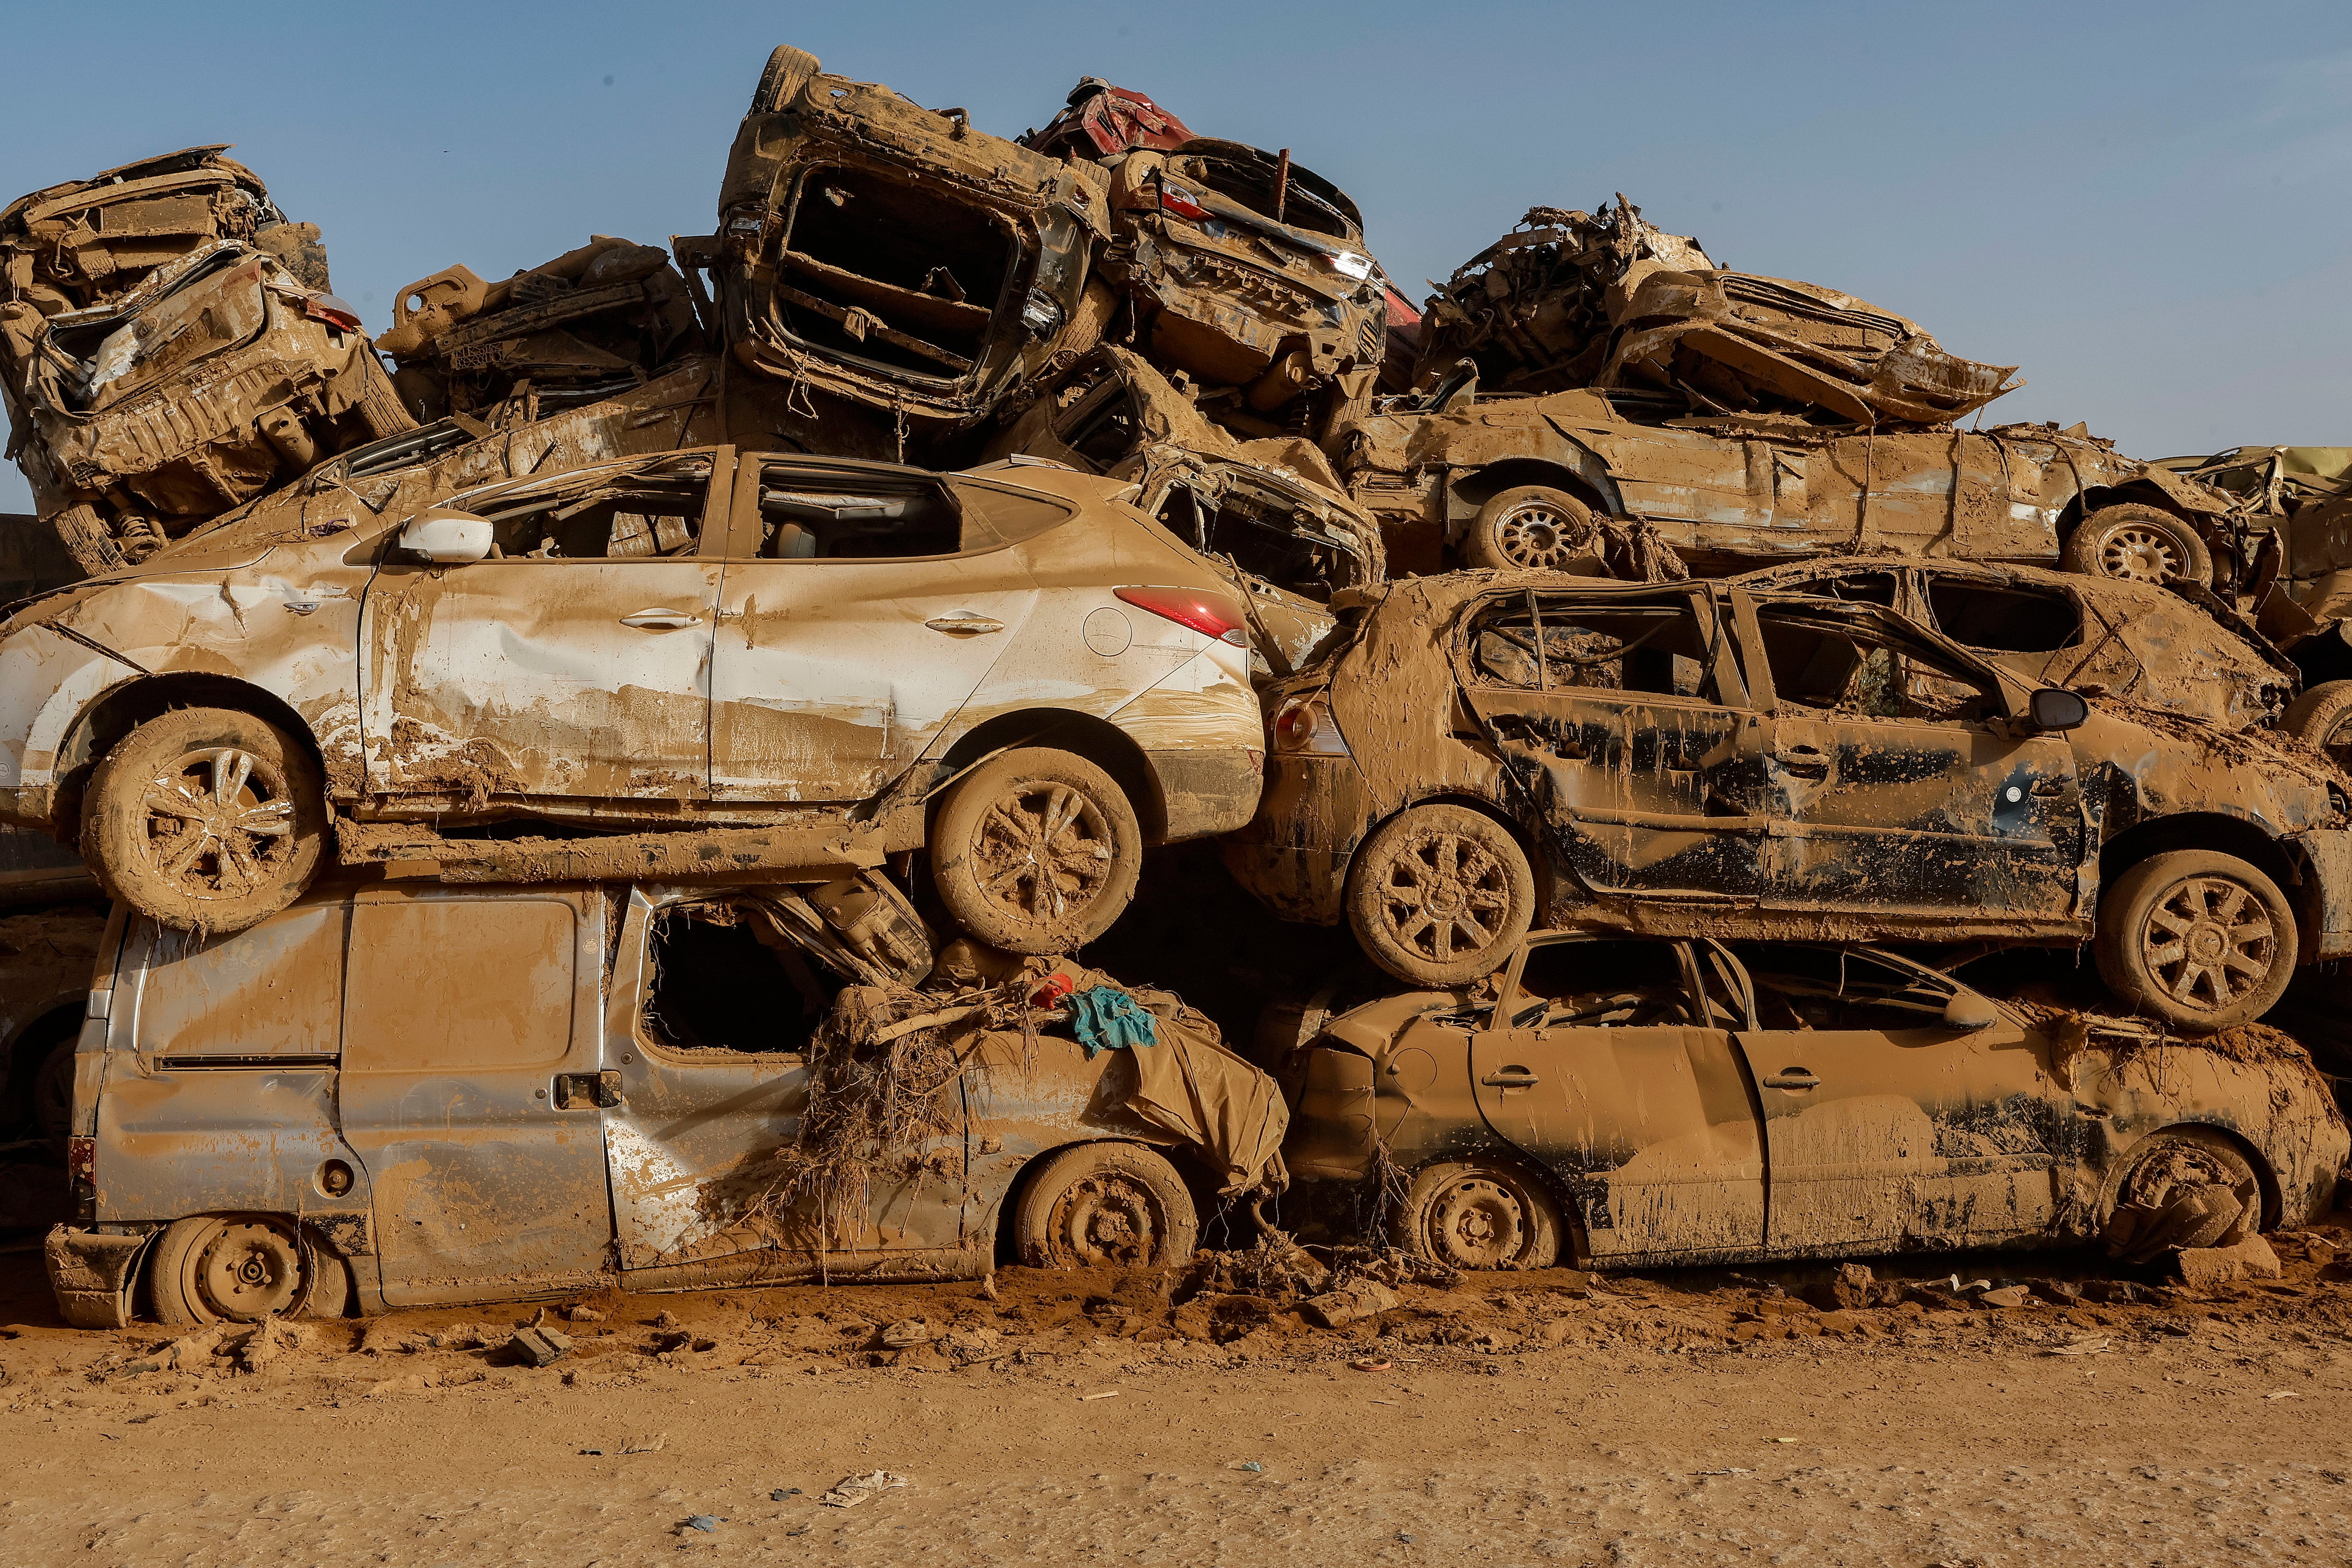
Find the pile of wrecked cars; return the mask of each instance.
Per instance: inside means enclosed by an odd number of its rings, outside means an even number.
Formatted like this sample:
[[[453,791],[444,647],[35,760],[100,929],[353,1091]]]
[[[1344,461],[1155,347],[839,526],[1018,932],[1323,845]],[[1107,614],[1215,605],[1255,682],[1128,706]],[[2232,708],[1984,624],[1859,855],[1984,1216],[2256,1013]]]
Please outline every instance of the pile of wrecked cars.
[[[1616,1267],[2093,1243],[2142,1264],[2328,1212],[2352,1139],[2311,1053],[2262,1018],[2352,933],[2352,662],[2330,551],[2343,472],[2299,447],[2141,464],[2076,427],[1958,426],[2016,383],[1834,289],[1728,270],[1627,205],[1537,210],[1414,311],[1370,256],[1356,204],[1282,151],[1201,137],[1150,97],[1087,78],[1046,128],[1007,141],[778,48],[723,168],[715,231],[655,248],[609,236],[501,281],[455,265],[405,288],[378,340],[326,290],[324,249],[215,147],[44,190],[0,214],[0,379],[56,570],[0,618],[0,822],[69,848],[111,909],[12,919],[0,978],[13,1123],[64,1173],[47,1261],[70,1321],[170,1323],[806,1279],[982,1278],[1003,1261],[1159,1267],[1286,1188],[1449,1268]],[[1154,850],[1192,842],[1280,921],[1346,927],[1356,959],[1253,952],[1256,1021],[1114,979],[1083,957],[1137,902]],[[1998,961],[2087,947],[2095,965],[2061,1006]],[[1244,967],[1213,943],[1150,978],[1190,984]]]

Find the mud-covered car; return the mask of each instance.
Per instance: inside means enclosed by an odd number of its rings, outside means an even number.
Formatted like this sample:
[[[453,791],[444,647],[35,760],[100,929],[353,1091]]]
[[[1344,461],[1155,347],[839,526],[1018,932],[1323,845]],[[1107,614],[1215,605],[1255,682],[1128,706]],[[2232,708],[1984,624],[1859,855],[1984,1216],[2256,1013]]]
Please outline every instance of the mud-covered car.
[[[1726,574],[1814,555],[1876,552],[2050,566],[2127,581],[2210,583],[2215,563],[2205,538],[2232,509],[2231,497],[2166,468],[2128,459],[2083,431],[2019,424],[1978,430],[1884,431],[1814,426],[1786,417],[1682,416],[1640,389],[1566,391],[1539,396],[1483,398],[1460,382],[1374,413],[1358,426],[1339,460],[1351,494],[1390,529],[1399,568],[1433,573],[1444,565],[1560,569],[1589,551],[1595,521],[1643,521],[1699,570]]]
[[[36,599],[0,626],[0,816],[71,837],[110,891],[166,923],[227,931],[286,905],[328,857],[330,812],[342,819],[334,853],[423,875],[523,879],[828,864],[855,869],[925,845],[948,910],[984,942],[1018,951],[1065,952],[1100,933],[1132,896],[1144,847],[1239,827],[1255,805],[1265,734],[1249,679],[1250,613],[1220,571],[1125,500],[1129,485],[1040,466],[971,476],[710,446],[495,481],[410,512],[354,505],[341,482],[320,490],[296,537],[225,526],[131,574]],[[575,837],[534,849],[444,831],[520,817],[569,826]]]
[[[815,1279],[980,1278],[992,1269],[1001,1242],[1030,1264],[1161,1266],[1181,1261],[1198,1231],[1193,1192],[1251,1185],[1277,1166],[1284,1109],[1275,1086],[1161,993],[1128,994],[1155,1015],[1156,1039],[1098,1054],[1084,1046],[1027,974],[959,973],[887,879],[871,875],[831,884],[690,889],[642,883],[492,889],[325,887],[246,932],[206,938],[122,913],[99,957],[99,992],[75,1061],[71,1165],[78,1217],[48,1236],[49,1277],[69,1323],[121,1327],[142,1300],[168,1325],[555,1296],[607,1286],[655,1290]],[[1094,991],[1108,979],[1053,961],[1053,975]]]
[[[11,447],[31,483],[38,510],[89,574],[116,568],[315,464],[320,457],[410,425],[351,307],[331,295],[316,226],[289,223],[252,173],[210,146],[151,159],[26,195],[0,212],[0,384],[16,433]]]
[[[1830,558],[1766,569],[1733,579],[1738,585],[1759,595],[1798,593],[1889,606],[2032,682],[2123,700],[2234,730],[2278,721],[2294,694],[2300,672],[2219,596],[2195,584],[2163,586],[2017,566],[1880,556]]]
[[[1278,1074],[1294,1108],[1285,1161],[1309,1194],[1318,1183],[1370,1183],[1389,1167],[1407,1183],[1389,1218],[1396,1242],[1452,1268],[1629,1267],[1968,1247],[2062,1247],[2100,1241],[2132,1260],[2315,1222],[2328,1214],[2351,1137],[2307,1055],[2273,1031],[2225,1053],[2116,1019],[2051,1028],[1929,968],[1868,948],[1631,940],[1544,932],[1516,945],[1495,972],[1462,987],[1402,993],[1346,1011],[1290,1055]]]
[[[1286,919],[1349,924],[1368,955],[1411,984],[1458,984],[1492,971],[1531,924],[1669,935],[2093,945],[2101,974],[2124,1003],[2185,1030],[2213,1030],[2259,1016],[2284,991],[2297,964],[2352,952],[2352,831],[2344,786],[2319,757],[2257,731],[2230,731],[2109,696],[2096,700],[2026,679],[1883,605],[1795,595],[1763,597],[1725,584],[1620,584],[1542,574],[1463,573],[1388,584],[1308,671],[1266,690],[1273,729],[1266,788],[1255,820],[1226,842],[1227,863],[1246,887]]]

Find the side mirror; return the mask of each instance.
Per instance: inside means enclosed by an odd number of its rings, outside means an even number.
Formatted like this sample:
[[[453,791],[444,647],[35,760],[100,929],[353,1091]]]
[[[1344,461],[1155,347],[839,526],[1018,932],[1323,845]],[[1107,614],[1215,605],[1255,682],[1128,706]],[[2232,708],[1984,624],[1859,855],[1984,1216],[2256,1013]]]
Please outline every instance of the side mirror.
[[[2000,1015],[1992,1004],[1984,997],[1969,991],[1958,991],[1950,997],[1944,1011],[1943,1021],[1946,1026],[1958,1030],[1972,1032],[1990,1026],[1999,1021]]]
[[[2075,691],[2056,688],[2045,688],[2032,691],[2029,702],[2029,721],[2035,730],[2044,732],[2063,732],[2081,726],[2089,717],[2088,702]]]
[[[428,508],[406,521],[398,540],[399,548],[436,564],[470,563],[486,558],[492,546],[492,525],[488,520],[455,510]]]

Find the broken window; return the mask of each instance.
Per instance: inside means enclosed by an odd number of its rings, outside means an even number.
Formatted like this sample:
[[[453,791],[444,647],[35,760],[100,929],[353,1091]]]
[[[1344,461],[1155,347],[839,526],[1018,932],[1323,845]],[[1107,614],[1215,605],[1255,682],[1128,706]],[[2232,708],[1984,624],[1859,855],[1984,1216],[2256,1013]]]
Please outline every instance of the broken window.
[[[1577,689],[1691,697],[1717,702],[1705,626],[1687,597],[1657,603],[1595,606],[1559,596],[1524,594],[1499,600],[1477,623],[1471,638],[1472,666],[1482,683],[1532,690]]]
[[[1755,985],[1760,1026],[1769,1029],[1881,1030],[1930,1027],[1940,1024],[1954,989],[1934,978],[1854,950],[1801,944],[1745,946],[1739,954]]]
[[[1885,628],[1849,616],[1825,614],[1811,606],[1790,604],[1759,606],[1758,619],[1775,695],[1780,701],[1853,716],[1940,721],[1974,721],[2002,711],[1998,690],[1973,672]]]
[[[1228,559],[1242,571],[1316,603],[1326,603],[1340,581],[1335,547],[1301,533],[1302,521],[1297,500],[1274,490],[1235,480],[1218,486],[1213,494],[1184,482],[1171,487],[1157,514],[1162,524],[1193,548],[1213,558]],[[1308,520],[1306,525],[1320,530],[1319,521]]]
[[[717,1050],[761,1054],[800,1051],[831,1000],[828,991],[799,951],[752,905],[723,901],[672,906],[654,915],[647,941],[640,1035],[648,1044],[679,1051]]]
[[[761,531],[757,554],[773,560],[860,560],[937,557],[992,551],[1054,527],[1072,515],[1067,504],[1024,490],[897,470],[828,466],[803,460],[766,462],[757,466]]]
[[[985,206],[951,197],[935,184],[881,176],[840,165],[820,165],[803,172],[795,187],[778,260],[774,296],[787,331],[815,347],[851,353],[890,366],[952,379],[967,374],[982,355],[990,325],[1020,252],[1008,221]]]
[[[463,510],[475,510],[493,524],[493,559],[633,559],[688,556],[697,552],[713,464],[707,455],[671,459],[642,469],[598,474],[586,483],[548,490],[488,496],[470,508],[462,498],[456,503]]]
[[[1935,624],[1949,637],[1967,646],[1994,652],[2034,653],[2053,652],[2076,645],[2082,637],[2082,613],[2073,596],[2060,590],[2002,585],[1930,576],[1927,580],[1927,595]]]
[[[1517,1028],[1613,1026],[1630,1027],[1688,1024],[1691,1020],[1688,994],[1677,946],[1672,942],[1601,940],[1552,942],[1532,948],[1527,955],[1509,1025]]]

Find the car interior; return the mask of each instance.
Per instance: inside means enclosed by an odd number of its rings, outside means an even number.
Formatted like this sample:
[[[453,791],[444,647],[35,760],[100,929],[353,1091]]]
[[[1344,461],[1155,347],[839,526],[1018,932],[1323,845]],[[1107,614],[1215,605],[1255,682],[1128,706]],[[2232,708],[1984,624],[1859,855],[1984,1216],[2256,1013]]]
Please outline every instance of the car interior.
[[[473,510],[493,524],[492,559],[596,559],[675,557],[695,553],[706,505],[713,461],[698,454],[623,471],[607,470],[592,476],[584,485],[488,497]]]
[[[1599,940],[1548,942],[1529,948],[1507,1023],[1515,1028],[1675,1026],[1695,1022],[1677,945],[1668,942]]]
[[[1741,944],[1735,950],[1755,985],[1759,1026],[1778,1030],[1905,1030],[1939,1026],[1954,989],[1920,973],[1880,961],[1864,952],[1806,943]]]
[[[1570,689],[1648,693],[1716,700],[1704,626],[1689,600],[1598,608],[1530,594],[1498,601],[1475,623],[1471,639],[1472,665],[1482,684],[1531,690]]]
[[[721,1051],[760,1054],[800,1051],[827,1011],[837,983],[804,956],[761,906],[753,901],[719,900],[668,906],[655,914],[647,941],[647,971],[640,1030],[646,1042],[673,1052]]]
[[[1809,708],[1861,717],[1947,721],[1976,721],[2001,712],[2000,695],[1971,672],[1927,654],[1916,646],[1860,620],[1841,618],[1800,603],[1759,605],[1757,619],[1777,699]]]
[[[1160,522],[1188,545],[1213,558],[1230,559],[1240,570],[1314,602],[1326,603],[1336,587],[1334,550],[1297,532],[1296,501],[1277,491],[1254,486],[1238,478],[1229,478],[1211,494],[1188,483],[1172,486],[1158,511]]]

